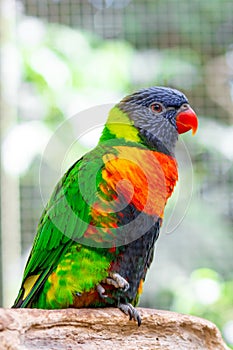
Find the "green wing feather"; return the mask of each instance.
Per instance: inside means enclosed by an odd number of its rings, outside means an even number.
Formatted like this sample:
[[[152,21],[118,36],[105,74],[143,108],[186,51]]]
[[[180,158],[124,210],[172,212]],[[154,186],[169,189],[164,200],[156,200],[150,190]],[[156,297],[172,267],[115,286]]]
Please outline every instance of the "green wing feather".
[[[89,214],[89,206],[81,194],[78,181],[80,166],[85,167],[86,159],[80,158],[68,171],[58,183],[42,215],[38,227],[37,235],[34,240],[33,246],[25,268],[22,285],[13,307],[24,307],[29,306],[34,297],[43,284],[46,279],[51,272],[57,265],[59,261],[73,242],[77,238],[82,236],[86,229],[90,221]],[[29,292],[25,295],[25,281],[29,280],[29,276],[36,276],[32,284],[29,288]],[[89,179],[85,178],[85,183],[87,188]]]
[[[101,173],[105,166],[103,159],[103,155],[117,153],[114,147],[99,144],[95,149],[88,153],[71,167],[58,183],[42,215],[39,223],[37,232],[30,255],[25,268],[22,285],[13,307],[25,307],[29,306],[51,272],[54,271],[60,261],[70,247],[75,241],[79,240],[79,243],[94,245],[90,243],[94,240],[99,240],[101,235],[103,240],[108,241],[113,239],[113,233],[109,237],[109,230],[105,231],[100,230],[96,236],[92,235],[88,238],[83,236],[92,219],[91,209],[94,203],[98,202],[98,186],[102,179]],[[109,213],[108,218],[100,217],[98,223],[101,227],[101,220],[115,221],[115,213]],[[104,193],[100,194],[104,200]]]

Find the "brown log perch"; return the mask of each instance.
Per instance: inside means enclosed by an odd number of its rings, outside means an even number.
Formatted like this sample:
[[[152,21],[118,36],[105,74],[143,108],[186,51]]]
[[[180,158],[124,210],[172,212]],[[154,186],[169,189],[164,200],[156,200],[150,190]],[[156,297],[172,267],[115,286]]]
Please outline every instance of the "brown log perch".
[[[201,350],[224,350],[228,349],[224,343],[219,331],[214,324],[206,320],[192,316],[179,314],[172,312],[148,309],[139,309],[142,317],[142,324],[139,328],[136,323],[131,321],[117,309],[109,308],[104,309],[74,309],[52,310],[24,309],[0,309],[0,350],[26,350],[30,349],[59,350],[99,349],[103,350],[114,349],[137,349],[186,350],[190,349]]]

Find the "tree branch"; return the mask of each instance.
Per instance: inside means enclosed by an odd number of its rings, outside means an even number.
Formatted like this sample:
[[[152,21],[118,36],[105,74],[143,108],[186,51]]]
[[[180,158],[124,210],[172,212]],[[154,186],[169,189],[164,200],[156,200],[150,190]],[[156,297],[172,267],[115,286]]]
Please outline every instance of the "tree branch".
[[[139,328],[135,321],[129,321],[127,317],[117,309],[111,308],[103,309],[74,309],[52,310],[24,309],[0,309],[0,350],[22,350],[35,349],[54,350],[61,349],[66,350],[87,349],[91,350],[100,349],[104,350],[113,349],[137,349],[186,350],[190,349],[211,350],[224,350],[228,349],[224,343],[219,331],[214,324],[206,320],[191,316],[179,314],[172,312],[148,309],[139,309],[142,319],[142,324]]]

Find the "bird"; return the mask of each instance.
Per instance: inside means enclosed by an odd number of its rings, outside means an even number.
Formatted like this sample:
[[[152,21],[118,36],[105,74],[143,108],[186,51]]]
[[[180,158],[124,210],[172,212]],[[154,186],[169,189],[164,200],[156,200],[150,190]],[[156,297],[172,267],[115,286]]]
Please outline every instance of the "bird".
[[[178,178],[178,168],[175,156],[175,149],[179,134],[191,131],[195,134],[198,127],[198,119],[186,96],[178,90],[163,86],[154,86],[141,89],[125,97],[110,110],[97,146],[77,160],[65,173],[57,184],[42,214],[30,254],[24,272],[20,289],[12,308],[33,308],[46,309],[115,307],[119,309],[140,326],[142,319],[136,307],[143,290],[143,285],[154,255],[154,249],[164,217],[164,211],[167,201],[172,194]]]

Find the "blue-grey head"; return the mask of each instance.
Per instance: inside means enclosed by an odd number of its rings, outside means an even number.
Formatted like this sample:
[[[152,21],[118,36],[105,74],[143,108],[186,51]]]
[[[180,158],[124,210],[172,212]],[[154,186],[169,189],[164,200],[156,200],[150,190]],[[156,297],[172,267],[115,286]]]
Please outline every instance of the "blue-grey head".
[[[139,134],[146,145],[164,153],[174,155],[175,145],[179,134],[186,132],[192,129],[193,134],[196,132],[198,124],[197,116],[190,106],[187,97],[181,92],[175,89],[166,87],[154,86],[155,87],[146,88],[132,94],[123,98],[117,106],[119,108],[128,115],[134,126],[139,130]]]

